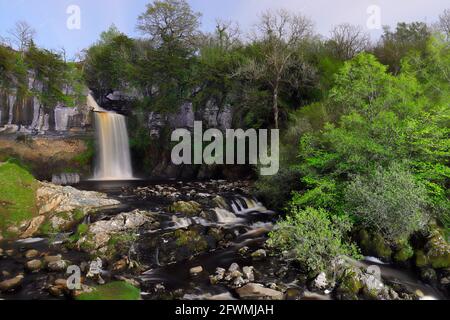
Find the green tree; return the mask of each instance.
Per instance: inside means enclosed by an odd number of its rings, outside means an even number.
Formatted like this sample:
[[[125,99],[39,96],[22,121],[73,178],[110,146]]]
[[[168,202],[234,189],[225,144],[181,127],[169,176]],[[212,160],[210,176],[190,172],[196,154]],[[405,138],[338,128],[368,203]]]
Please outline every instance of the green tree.
[[[348,211],[358,218],[359,222],[365,227],[382,235],[386,239],[394,243],[404,239],[406,242],[413,233],[424,229],[428,222],[429,218],[427,211],[427,203],[426,190],[421,184],[417,182],[414,176],[398,164],[395,163],[386,169],[379,168],[368,175],[358,175],[352,179],[345,191],[345,200]]]

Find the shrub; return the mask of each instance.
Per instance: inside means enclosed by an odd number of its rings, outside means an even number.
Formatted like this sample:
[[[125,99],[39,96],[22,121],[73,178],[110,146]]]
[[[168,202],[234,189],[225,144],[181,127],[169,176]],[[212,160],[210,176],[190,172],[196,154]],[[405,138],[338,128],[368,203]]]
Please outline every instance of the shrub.
[[[277,224],[274,230],[270,233],[269,246],[281,251],[286,251],[290,252],[295,260],[308,270],[316,272],[327,269],[333,259],[338,256],[343,255],[347,255],[358,258],[359,254],[355,245],[345,241],[346,235],[352,228],[352,224],[348,217],[344,216],[331,216],[325,209],[316,209],[309,207],[303,210],[293,206],[289,215]]]
[[[425,188],[416,182],[412,174],[406,170],[400,165],[394,164],[386,169],[376,169],[373,174],[356,176],[347,188],[345,193],[346,207],[349,212],[356,216],[359,222],[365,227],[371,230],[379,233],[387,240],[393,243],[403,240],[407,240],[414,232],[422,230],[426,225],[428,221],[428,214],[426,213],[427,195]]]

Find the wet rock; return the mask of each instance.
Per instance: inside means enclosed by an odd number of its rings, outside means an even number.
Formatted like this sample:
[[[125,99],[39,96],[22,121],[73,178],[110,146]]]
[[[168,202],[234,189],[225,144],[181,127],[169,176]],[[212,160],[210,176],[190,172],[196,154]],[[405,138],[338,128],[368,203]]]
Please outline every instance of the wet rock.
[[[232,283],[231,283],[233,288],[239,288],[249,282],[243,279],[242,275],[238,275],[240,276],[233,277]]]
[[[240,269],[239,265],[237,263],[233,263],[229,268],[228,271],[231,273],[235,271],[239,271]]]
[[[437,275],[435,270],[431,268],[423,268],[421,271],[420,275],[423,281],[427,283],[435,283],[437,280]]]
[[[62,260],[62,256],[61,255],[57,255],[55,256],[45,256],[44,259],[44,263],[47,264],[51,263],[52,262],[60,261]]]
[[[29,259],[33,259],[39,256],[39,251],[38,251],[34,249],[29,249],[31,250],[26,251],[24,257],[25,255],[25,258]]]
[[[21,284],[24,278],[24,276],[23,275],[19,275],[11,279],[5,280],[1,282],[0,283],[0,291],[2,292],[6,292],[13,291],[19,287],[20,287]]]
[[[66,287],[67,289],[67,281],[68,280],[60,278],[62,279],[58,279],[54,281],[54,285],[57,286],[58,286],[65,289]]]
[[[278,300],[282,300],[284,296],[282,292],[268,288],[263,287],[261,284],[250,283],[236,290],[236,291],[240,298],[245,299],[261,299]]]
[[[49,271],[56,272],[63,272],[67,269],[68,263],[69,262],[62,260],[58,260],[60,261],[53,261],[48,263],[47,268]]]
[[[244,278],[251,282],[253,282],[255,280],[254,271],[254,267],[252,266],[244,266],[243,268],[243,272]]]
[[[250,247],[245,246],[241,248],[238,251],[238,253],[242,256],[246,256],[250,249],[248,248]]]
[[[110,258],[114,253],[108,246],[108,244],[113,237],[120,238],[123,245],[126,244],[124,240],[129,239],[131,234],[137,229],[146,224],[151,224],[155,222],[153,213],[145,211],[136,210],[128,213],[122,213],[114,217],[110,220],[106,220],[98,221],[90,225],[88,230],[85,235],[78,240],[77,245],[79,248],[92,254],[99,255],[106,258]]]
[[[260,260],[266,258],[267,254],[265,250],[264,249],[260,249],[256,251],[251,254],[252,258],[256,260]]]
[[[51,295],[55,297],[59,297],[63,295],[63,288],[62,288],[58,286],[50,286],[48,289],[48,291]]]
[[[203,267],[201,266],[196,266],[198,267],[194,267],[190,269],[190,273],[192,276],[196,276],[203,272]]]
[[[296,288],[288,288],[285,295],[286,300],[299,300],[301,299],[303,295],[302,291]]]
[[[15,253],[16,252],[12,249],[8,249],[10,250],[6,250],[5,252],[7,256],[12,257]]]
[[[217,268],[215,272],[215,275],[211,275],[210,278],[210,283],[214,285],[218,283],[223,280],[225,276],[226,270],[222,268]]]
[[[312,289],[316,290],[323,291],[327,289],[329,285],[326,274],[323,272],[322,272],[314,279],[311,285]]]
[[[40,260],[30,260],[32,261],[28,261],[25,266],[28,271],[32,272],[37,271],[41,269],[43,264],[42,263]]]
[[[450,277],[442,277],[440,280],[440,284],[444,286],[446,286],[450,284]]]

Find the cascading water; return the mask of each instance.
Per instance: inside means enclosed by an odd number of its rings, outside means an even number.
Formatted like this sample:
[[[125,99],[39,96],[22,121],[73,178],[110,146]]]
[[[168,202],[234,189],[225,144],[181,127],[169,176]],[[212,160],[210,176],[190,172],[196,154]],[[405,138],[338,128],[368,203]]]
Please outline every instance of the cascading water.
[[[126,124],[126,118],[122,115],[112,112],[107,111],[99,107],[93,98],[89,95],[87,103],[93,106],[95,113],[95,119],[97,139],[97,155],[96,166],[94,176],[94,180],[129,180],[134,179],[132,171],[129,143],[129,139]]]

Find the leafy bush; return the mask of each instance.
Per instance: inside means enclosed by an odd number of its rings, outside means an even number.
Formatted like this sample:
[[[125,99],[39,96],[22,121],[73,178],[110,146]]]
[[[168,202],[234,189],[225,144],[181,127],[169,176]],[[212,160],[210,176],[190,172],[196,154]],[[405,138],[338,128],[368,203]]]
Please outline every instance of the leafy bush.
[[[373,174],[356,176],[347,188],[345,193],[346,205],[348,211],[355,215],[361,224],[370,229],[381,233],[385,239],[394,242],[408,239],[411,234],[424,228],[429,220],[426,210],[427,202],[427,194],[425,188],[416,182],[412,174],[406,170],[401,165],[395,164],[386,169],[377,169]]]
[[[275,228],[270,234],[269,245],[274,248],[282,252],[287,251],[304,267],[308,270],[316,272],[322,270],[326,270],[332,260],[339,255],[347,255],[358,258],[359,254],[355,245],[346,240],[346,234],[352,229],[352,224],[347,216],[333,216],[324,209],[316,209],[309,207],[304,210],[300,209],[296,206],[293,206],[289,215],[283,220],[278,223]]]

